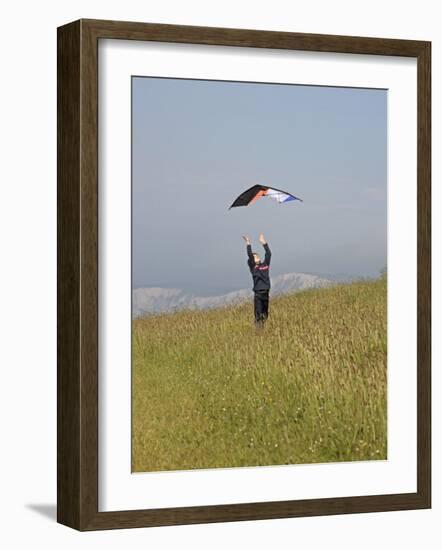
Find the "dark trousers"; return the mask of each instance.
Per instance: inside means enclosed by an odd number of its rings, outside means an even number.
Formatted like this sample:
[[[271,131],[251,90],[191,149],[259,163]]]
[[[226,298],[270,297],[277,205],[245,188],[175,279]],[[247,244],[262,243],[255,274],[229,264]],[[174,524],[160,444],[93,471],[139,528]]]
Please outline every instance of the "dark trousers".
[[[264,291],[258,291],[254,293],[254,304],[255,324],[262,325],[268,317],[269,303],[269,291],[268,290]]]

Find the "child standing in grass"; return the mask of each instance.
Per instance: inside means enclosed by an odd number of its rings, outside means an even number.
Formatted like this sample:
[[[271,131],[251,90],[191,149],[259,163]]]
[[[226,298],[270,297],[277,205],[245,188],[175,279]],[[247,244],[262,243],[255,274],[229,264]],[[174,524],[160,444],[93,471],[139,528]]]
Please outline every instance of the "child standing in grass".
[[[266,254],[263,262],[258,254],[252,252],[251,242],[248,236],[242,236],[247,246],[248,264],[253,280],[255,325],[261,328],[268,317],[269,305],[269,301],[270,281],[269,272],[271,256],[271,252],[262,232],[259,237],[259,241],[263,246]]]

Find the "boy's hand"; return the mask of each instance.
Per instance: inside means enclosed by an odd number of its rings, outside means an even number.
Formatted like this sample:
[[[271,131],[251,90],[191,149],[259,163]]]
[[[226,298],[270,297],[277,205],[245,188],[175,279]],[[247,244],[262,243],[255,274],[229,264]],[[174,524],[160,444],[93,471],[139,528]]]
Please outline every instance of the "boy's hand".
[[[262,245],[266,244],[266,241],[263,234],[261,233],[259,237],[259,240]]]
[[[248,236],[244,236],[244,234],[242,237],[248,246],[249,245],[251,244],[250,240]]]

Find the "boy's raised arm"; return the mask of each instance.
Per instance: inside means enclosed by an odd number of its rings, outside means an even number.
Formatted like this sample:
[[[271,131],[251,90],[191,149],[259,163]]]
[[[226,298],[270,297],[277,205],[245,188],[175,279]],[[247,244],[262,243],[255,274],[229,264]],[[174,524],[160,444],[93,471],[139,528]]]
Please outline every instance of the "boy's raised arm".
[[[249,267],[252,267],[254,264],[254,258],[251,246],[251,242],[248,236],[244,236],[242,237],[246,243],[246,251],[247,251]]]
[[[270,265],[271,256],[271,252],[268,244],[263,234],[261,232],[259,239],[260,243],[263,245],[265,252],[265,256],[264,260],[267,265]]]

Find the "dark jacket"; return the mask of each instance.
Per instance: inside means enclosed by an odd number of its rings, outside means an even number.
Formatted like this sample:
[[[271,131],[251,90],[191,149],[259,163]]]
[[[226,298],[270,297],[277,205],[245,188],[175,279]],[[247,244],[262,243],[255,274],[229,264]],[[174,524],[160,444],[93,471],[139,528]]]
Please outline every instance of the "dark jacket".
[[[271,256],[271,252],[269,247],[267,243],[264,244],[265,256],[264,261],[257,264],[255,263],[251,247],[251,245],[247,245],[248,265],[253,278],[253,291],[257,292],[264,291],[268,291],[270,288],[270,282],[269,271]]]

